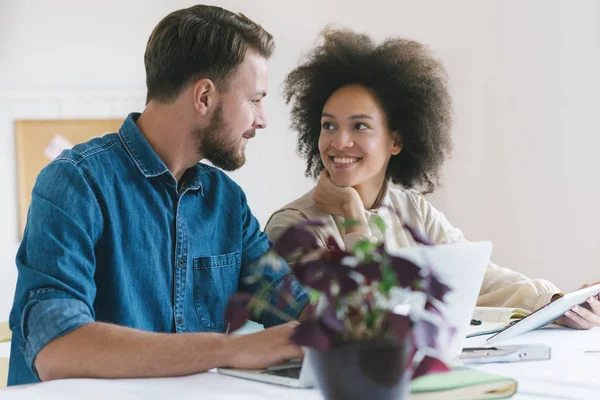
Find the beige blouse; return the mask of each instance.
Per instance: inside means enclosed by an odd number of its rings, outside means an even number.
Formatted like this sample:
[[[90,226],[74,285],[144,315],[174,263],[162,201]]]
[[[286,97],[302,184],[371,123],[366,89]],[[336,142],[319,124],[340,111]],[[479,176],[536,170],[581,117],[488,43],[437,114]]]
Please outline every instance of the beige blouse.
[[[447,244],[466,241],[461,231],[453,227],[442,213],[436,209],[419,193],[413,190],[391,188],[386,191],[378,208],[364,211],[370,226],[370,240],[384,241],[389,249],[419,246],[402,226],[402,221],[420,230],[437,244]],[[534,311],[549,303],[553,295],[560,293],[559,289],[548,281],[541,279],[531,279],[519,273],[490,263],[487,269],[477,302],[477,306],[518,307]],[[318,219],[325,222],[325,226],[313,228],[318,240],[324,248],[327,236],[333,236],[342,248],[352,248],[364,235],[356,233],[345,234],[339,222],[343,220],[342,215],[333,215],[316,208],[312,199],[313,189],[303,196],[278,210],[271,217],[267,223],[265,230],[271,241],[276,241],[286,228],[299,222],[304,219]],[[373,215],[378,215],[385,221],[387,228],[383,235],[373,222]]]

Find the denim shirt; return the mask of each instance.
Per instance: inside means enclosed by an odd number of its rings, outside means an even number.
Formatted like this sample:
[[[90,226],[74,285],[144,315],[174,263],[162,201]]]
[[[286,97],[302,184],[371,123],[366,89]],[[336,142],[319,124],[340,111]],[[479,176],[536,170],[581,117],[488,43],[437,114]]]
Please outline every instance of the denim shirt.
[[[9,372],[9,386],[40,381],[33,365],[36,355],[50,341],[93,321],[101,321],[153,332],[225,332],[224,311],[229,297],[238,291],[255,291],[266,281],[273,287],[267,300],[277,307],[277,291],[290,269],[286,266],[278,270],[266,270],[262,282],[247,284],[244,278],[254,273],[252,264],[269,249],[270,243],[249,208],[243,190],[225,174],[216,168],[201,163],[187,170],[178,183],[135,124],[139,114],[130,114],[117,134],[109,134],[66,150],[40,173],[34,188],[23,239],[16,257],[18,277],[14,302],[10,317],[10,327],[13,332]],[[294,279],[292,285],[298,307],[284,306],[283,311],[295,318],[309,299]],[[285,322],[271,314],[265,314],[258,322],[271,326]]]

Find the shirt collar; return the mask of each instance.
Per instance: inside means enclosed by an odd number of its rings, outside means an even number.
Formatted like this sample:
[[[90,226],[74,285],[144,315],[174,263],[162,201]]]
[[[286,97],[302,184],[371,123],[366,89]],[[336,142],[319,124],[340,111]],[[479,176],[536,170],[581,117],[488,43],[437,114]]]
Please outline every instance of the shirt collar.
[[[125,148],[140,172],[147,178],[159,176],[170,172],[168,168],[161,159],[149,143],[137,125],[136,121],[141,114],[139,113],[130,113],[123,123],[118,134]],[[194,190],[201,189],[200,166],[196,165],[185,172],[180,187]]]

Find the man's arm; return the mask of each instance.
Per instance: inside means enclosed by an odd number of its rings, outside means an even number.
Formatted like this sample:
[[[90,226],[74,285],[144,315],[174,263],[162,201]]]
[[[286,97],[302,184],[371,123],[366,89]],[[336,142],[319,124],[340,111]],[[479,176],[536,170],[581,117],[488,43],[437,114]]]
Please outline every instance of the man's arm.
[[[309,300],[308,296],[291,271],[285,260],[281,259],[278,268],[269,267],[257,272],[255,262],[269,250],[271,244],[266,234],[260,230],[260,225],[248,206],[246,196],[240,187],[243,242],[243,247],[239,291],[249,292],[255,295],[261,294],[277,312],[263,312],[258,321],[267,327],[277,325],[287,321],[298,319]],[[259,282],[252,280],[249,284],[246,279],[257,274],[261,275]],[[290,296],[281,296],[282,292],[286,292]],[[265,284],[267,289],[263,291]]]
[[[92,322],[50,342],[38,354],[34,362],[39,376],[42,381],[69,378],[122,378],[180,376],[206,371],[212,368],[227,366],[238,368],[264,368],[294,358],[301,358],[303,353],[301,349],[290,342],[289,338],[296,323],[292,322],[252,334],[244,335],[229,335],[214,333],[193,333],[175,334],[147,332],[105,323]]]

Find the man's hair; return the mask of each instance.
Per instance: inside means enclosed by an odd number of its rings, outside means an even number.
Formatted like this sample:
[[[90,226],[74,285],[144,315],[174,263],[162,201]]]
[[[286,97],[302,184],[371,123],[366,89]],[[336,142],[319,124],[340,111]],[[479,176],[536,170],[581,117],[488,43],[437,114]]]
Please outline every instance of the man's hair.
[[[451,149],[450,131],[452,118],[451,99],[447,89],[447,78],[443,66],[424,45],[411,40],[391,38],[376,46],[368,36],[347,30],[335,30],[327,28],[321,34],[322,42],[308,54],[306,62],[295,69],[286,77],[284,92],[287,104],[292,103],[292,129],[298,132],[298,152],[307,162],[306,175],[316,178],[324,167],[318,148],[323,107],[329,98],[337,89],[350,84],[359,84],[373,91],[382,105],[386,115],[390,133],[397,130],[402,140],[402,151],[391,158],[385,175],[394,182],[408,188],[423,186],[426,192],[432,192],[439,182],[439,170]]]
[[[236,14],[219,7],[203,5],[197,5],[189,8],[174,11],[161,20],[154,29],[148,41],[144,58],[146,74],[147,94],[146,102],[154,101],[164,104],[169,104],[177,98],[186,85],[202,78],[211,79],[224,90],[228,89],[227,79],[243,61],[249,48],[269,59],[275,47],[272,35],[256,23],[240,13]]]

